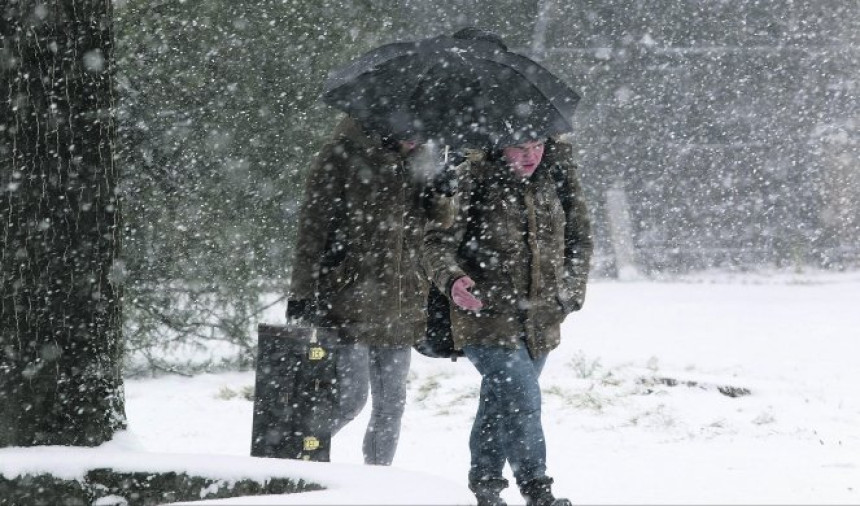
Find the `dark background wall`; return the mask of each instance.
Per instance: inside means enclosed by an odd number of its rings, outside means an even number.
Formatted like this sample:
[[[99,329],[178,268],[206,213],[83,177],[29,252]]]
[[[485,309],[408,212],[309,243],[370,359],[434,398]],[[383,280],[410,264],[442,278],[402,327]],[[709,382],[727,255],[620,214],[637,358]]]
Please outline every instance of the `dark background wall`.
[[[860,212],[858,121],[860,117],[860,3],[849,1],[804,2],[787,0],[659,1],[612,0],[470,1],[399,2],[391,39],[435,35],[471,24],[495,30],[515,49],[535,57],[578,89],[583,97],[577,113],[574,140],[580,151],[583,175],[596,219],[599,267],[610,274],[613,268],[604,205],[605,190],[618,183],[627,193],[639,266],[648,271],[679,271],[702,267],[806,264],[837,266],[857,262],[860,239],[857,216]]]
[[[128,272],[125,308],[127,347],[132,357],[142,354],[152,369],[169,367],[154,349],[188,345],[210,350],[213,341],[227,341],[239,350],[239,366],[252,361],[255,344],[248,330],[264,311],[266,294],[287,292],[295,221],[306,169],[341,114],[316,102],[327,71],[382,43],[448,33],[471,24],[502,35],[512,49],[533,56],[581,92],[573,137],[595,226],[595,278],[630,271],[615,258],[633,257],[635,272],[663,276],[705,268],[758,269],[763,266],[840,268],[860,265],[860,92],[860,4],[855,0],[348,0],[116,0],[116,18],[120,148],[125,216],[124,261]],[[609,233],[624,213],[608,213],[607,194],[616,187],[625,193],[630,226],[620,234]],[[626,256],[617,254],[621,244],[631,245]]]

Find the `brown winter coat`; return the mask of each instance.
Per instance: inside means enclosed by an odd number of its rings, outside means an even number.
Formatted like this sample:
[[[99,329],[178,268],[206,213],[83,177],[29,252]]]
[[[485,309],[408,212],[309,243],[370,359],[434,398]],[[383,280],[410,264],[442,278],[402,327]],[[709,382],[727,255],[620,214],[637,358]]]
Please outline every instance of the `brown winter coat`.
[[[457,202],[443,204],[458,207],[456,217],[450,220],[434,220],[427,224],[424,240],[424,256],[425,268],[441,291],[449,296],[452,283],[461,276],[468,275],[476,282],[472,291],[485,305],[479,312],[465,311],[451,303],[451,320],[455,344],[459,349],[468,344],[518,347],[525,336],[531,356],[541,355],[558,346],[560,339],[560,324],[569,313],[582,308],[593,246],[588,215],[569,145],[548,141],[543,162],[529,179],[516,178],[503,160],[489,161],[485,159],[464,162],[458,169],[459,186]],[[553,171],[566,178],[571,204],[566,213],[557,190]]]
[[[413,176],[409,164],[411,158],[400,154],[395,147],[385,146],[379,136],[365,134],[356,122],[347,118],[336,128],[332,140],[325,145],[315,160],[307,177],[304,201],[300,211],[295,253],[292,267],[291,298],[295,300],[315,300],[322,314],[317,321],[318,325],[345,327],[346,335],[364,343],[377,346],[405,346],[413,344],[424,335],[426,316],[426,300],[429,284],[418,258],[426,216],[424,183]]]

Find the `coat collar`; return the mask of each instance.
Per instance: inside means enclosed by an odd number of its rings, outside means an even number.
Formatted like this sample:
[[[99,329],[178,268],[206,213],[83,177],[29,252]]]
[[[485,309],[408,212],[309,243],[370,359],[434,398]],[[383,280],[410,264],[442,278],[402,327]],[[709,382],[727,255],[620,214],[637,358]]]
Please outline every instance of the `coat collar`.
[[[528,178],[524,179],[517,176],[514,173],[503,160],[488,161],[487,159],[474,162],[471,162],[473,174],[476,179],[484,184],[496,184],[518,190],[522,191],[527,188],[536,186],[543,180],[548,173],[550,165],[553,161],[549,159],[543,160],[534,173]]]
[[[397,151],[385,145],[382,136],[377,133],[364,130],[359,123],[352,118],[347,116],[335,128],[334,135],[335,139],[342,139],[347,141],[357,147],[364,150],[374,157],[379,157],[383,163],[399,163],[404,161],[405,157]]]

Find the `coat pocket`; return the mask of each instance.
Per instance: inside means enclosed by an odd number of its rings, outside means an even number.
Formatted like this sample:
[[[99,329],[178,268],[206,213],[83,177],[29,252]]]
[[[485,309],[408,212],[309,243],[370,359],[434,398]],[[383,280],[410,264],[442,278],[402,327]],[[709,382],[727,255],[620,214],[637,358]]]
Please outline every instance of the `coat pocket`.
[[[560,296],[557,295],[546,300],[545,309],[546,315],[545,319],[549,322],[556,323],[561,323],[569,313],[566,303]]]

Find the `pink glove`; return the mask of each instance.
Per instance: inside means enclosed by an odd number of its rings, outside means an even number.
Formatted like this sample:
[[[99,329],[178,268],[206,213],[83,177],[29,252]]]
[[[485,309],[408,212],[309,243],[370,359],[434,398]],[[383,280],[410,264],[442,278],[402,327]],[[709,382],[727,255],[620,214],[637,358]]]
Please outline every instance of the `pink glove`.
[[[468,290],[476,284],[469,276],[462,276],[455,281],[451,287],[451,299],[456,305],[465,310],[478,310],[483,307],[483,303],[472,294]]]

